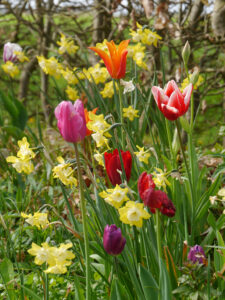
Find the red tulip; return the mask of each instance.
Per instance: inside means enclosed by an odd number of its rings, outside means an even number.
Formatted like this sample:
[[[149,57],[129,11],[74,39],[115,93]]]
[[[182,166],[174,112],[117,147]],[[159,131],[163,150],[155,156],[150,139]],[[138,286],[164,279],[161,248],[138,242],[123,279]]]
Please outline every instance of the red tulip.
[[[161,213],[168,216],[169,217],[173,217],[175,214],[176,210],[172,202],[168,197],[166,193],[160,190],[155,190],[155,184],[152,179],[152,175],[145,172],[143,172],[140,176],[138,182],[138,189],[140,196],[143,201],[145,205],[149,207],[152,213],[155,213],[155,209],[159,209]]]
[[[174,121],[175,120],[186,113],[189,107],[193,86],[192,84],[189,84],[184,90],[182,94],[174,80],[173,80],[169,81],[165,89],[164,90],[159,87],[155,86],[152,87],[152,93],[156,102],[158,107],[160,110],[168,120]]]
[[[106,170],[109,178],[112,184],[112,185],[116,186],[116,184],[121,184],[122,182],[120,174],[118,171],[119,170],[122,172],[121,164],[118,149],[114,149],[113,153],[109,153],[105,152],[104,155]],[[131,175],[132,161],[132,157],[129,151],[125,152],[121,150],[121,154],[127,181],[129,181]]]
[[[123,40],[117,47],[114,42],[115,41],[108,42],[106,43],[109,51],[110,56],[107,53],[100,49],[96,47],[90,47],[88,48],[92,50],[95,52],[102,58],[107,69],[111,77],[115,79],[120,79],[125,77],[126,67],[127,54],[128,52],[127,48],[130,40]]]

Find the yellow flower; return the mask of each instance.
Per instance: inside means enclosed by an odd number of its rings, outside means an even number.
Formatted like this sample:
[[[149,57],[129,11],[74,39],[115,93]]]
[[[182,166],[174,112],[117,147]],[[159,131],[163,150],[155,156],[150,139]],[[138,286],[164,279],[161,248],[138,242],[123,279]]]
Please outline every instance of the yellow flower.
[[[204,80],[203,76],[199,75],[198,79],[194,86],[193,87],[194,90],[198,89],[198,88],[204,81]],[[185,78],[181,84],[181,91],[182,93],[184,89],[189,85],[189,81],[188,78]]]
[[[153,44],[156,48],[157,46],[158,41],[162,39],[162,37],[148,29],[144,29],[144,33],[141,41],[142,41],[143,44],[151,45]]]
[[[138,43],[135,45],[130,45],[128,48],[128,56],[132,58],[136,63],[138,66],[143,68],[146,69],[147,67],[146,63],[143,61],[145,58],[145,53],[146,47],[141,44],[142,43]]]
[[[127,198],[128,188],[122,188],[118,185],[115,185],[117,186],[113,189],[108,189],[105,191],[100,192],[99,195],[108,203],[118,209],[119,209],[124,202],[129,200],[128,196]]]
[[[84,73],[88,79],[90,81],[94,80],[96,84],[103,83],[109,78],[109,74],[106,68],[104,67],[100,67],[100,65],[99,63],[94,66],[89,68],[88,70],[84,69],[83,70]]]
[[[138,152],[134,152],[134,153],[137,157],[140,162],[145,162],[143,163],[148,164],[148,160],[150,156],[150,153],[146,153],[150,150],[146,150],[145,152],[144,147],[139,147],[137,144],[136,148],[137,147],[139,151]]]
[[[225,188],[223,188],[219,190],[217,194],[218,196],[222,197],[222,200],[225,201]]]
[[[103,39],[105,40],[101,43],[97,43],[96,46],[96,47],[100,49],[108,54],[109,54],[107,45],[106,42],[107,44],[107,39]]]
[[[104,120],[104,116],[103,114],[97,115],[91,111],[88,113],[89,121],[87,124],[87,128],[92,131],[96,132],[101,131],[106,131],[110,128],[110,124],[108,123]],[[109,137],[111,137],[111,135],[107,132],[105,132],[105,135]]]
[[[142,203],[136,203],[133,201],[128,201],[125,206],[126,207],[123,207],[118,210],[120,215],[120,219],[123,223],[128,224],[131,226],[134,225],[138,227],[142,227],[143,223],[143,219],[148,219],[150,218],[150,214],[146,211],[144,209],[144,204]]]
[[[109,148],[108,144],[108,140],[104,135],[104,131],[101,130],[91,135],[94,140],[95,140],[96,144],[97,147],[101,147],[105,145],[108,147],[106,148]]]
[[[94,155],[95,160],[99,163],[98,164],[104,167],[106,167],[104,165],[103,154],[102,154],[97,151],[96,152]]]
[[[132,37],[132,40],[135,42],[140,42],[142,40],[143,34],[143,30],[141,25],[137,22],[136,23],[136,24],[138,28],[136,31],[132,30],[130,30],[130,33]]]
[[[11,77],[13,78],[19,74],[19,70],[17,66],[12,63],[11,61],[7,61],[6,63],[2,65],[2,67],[3,71]]]
[[[59,178],[61,182],[65,185],[73,185],[77,186],[77,182],[76,178],[72,176],[73,172],[73,170],[70,166],[72,165],[69,163],[65,163],[64,159],[61,157],[57,157],[57,160],[59,163],[60,164],[53,168],[53,177],[55,178]]]
[[[78,46],[74,45],[74,41],[69,38],[66,38],[65,35],[61,34],[61,38],[59,42],[58,40],[57,43],[60,47],[58,50],[59,54],[63,55],[66,51],[67,52],[70,54],[75,54],[79,48]]]
[[[48,219],[48,215],[47,213],[43,213],[35,212],[34,215],[28,214],[28,215],[22,212],[20,216],[26,219],[25,221],[32,226],[34,226],[38,227],[38,229],[42,228],[42,229],[46,228],[49,223]]]
[[[104,88],[100,93],[103,97],[104,98],[112,98],[114,94],[114,92],[113,81],[109,81],[111,82],[106,83]],[[115,84],[116,90],[118,90],[118,86],[116,82]]]
[[[73,71],[69,70],[71,69],[66,68],[66,70],[63,70],[62,68],[61,73],[66,81],[69,83],[67,84],[75,84],[79,81],[78,80],[74,74]]]
[[[79,97],[77,90],[71,87],[72,86],[67,86],[66,91],[66,93],[69,99],[73,101],[77,100]]]
[[[65,265],[63,264],[70,265],[71,263],[72,262],[67,261],[72,259],[76,256],[72,253],[73,252],[66,250],[72,247],[72,243],[66,243],[68,244],[61,243],[59,248],[53,247],[52,251],[52,255],[53,255],[55,259],[55,263],[53,264],[60,265]]]
[[[18,146],[19,144],[20,149],[17,153],[17,157],[23,160],[27,159],[31,159],[35,157],[35,153],[29,148],[30,144],[27,142],[27,138],[25,137],[23,137],[23,139],[18,141]]]
[[[34,167],[32,163],[29,159],[26,159],[24,160],[15,156],[8,156],[6,159],[7,162],[12,163],[12,165],[16,170],[19,174],[20,173],[24,172],[25,174],[29,174],[34,171]]]
[[[41,247],[34,243],[32,243],[32,248],[28,250],[28,253],[33,256],[35,256],[35,261],[34,259],[35,264],[40,265],[41,265],[46,262],[46,263],[51,264],[53,265],[55,261],[54,257],[52,254],[52,248],[54,247],[49,246],[47,242],[40,244],[43,246]]]
[[[154,169],[158,172],[154,172],[152,173],[153,177],[153,180],[155,184],[158,188],[162,188],[161,187],[165,190],[166,190],[166,185],[170,186],[171,185],[169,181],[167,180],[167,176],[168,174],[163,172],[160,168],[156,168]]]
[[[18,60],[23,63],[25,61],[29,61],[29,58],[26,56],[25,55],[23,51],[14,51],[13,54],[16,55]]]
[[[37,56],[38,61],[39,65],[43,71],[45,73],[55,77],[57,79],[59,79],[61,75],[62,66],[55,57],[52,57],[48,59],[44,58],[44,56]]]
[[[134,109],[132,106],[127,107],[129,108],[123,108],[123,117],[127,118],[131,121],[133,121],[136,116],[136,118],[139,117],[138,114],[139,111]]]

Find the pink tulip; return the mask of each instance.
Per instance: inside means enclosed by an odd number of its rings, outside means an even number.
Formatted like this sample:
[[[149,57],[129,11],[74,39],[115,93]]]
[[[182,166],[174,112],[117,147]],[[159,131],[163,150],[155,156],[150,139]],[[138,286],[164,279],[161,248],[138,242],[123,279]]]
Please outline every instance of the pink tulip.
[[[162,88],[155,86],[152,87],[152,93],[156,102],[158,107],[160,110],[168,120],[174,121],[175,120],[186,113],[189,107],[193,86],[192,84],[189,84],[184,90],[182,94],[174,80],[168,82],[166,88],[163,90]]]
[[[68,142],[69,142],[73,143],[78,142],[84,139],[86,135],[86,124],[83,104],[81,100],[75,100],[77,101],[73,104],[69,101],[62,101],[55,109],[55,116],[58,121],[57,124],[59,130],[63,138]]]
[[[17,55],[13,53],[16,51],[21,52],[22,52],[22,47],[21,49],[20,45],[13,43],[12,43],[9,42],[4,45],[3,55],[3,59],[5,63],[8,61],[15,62],[17,59]]]

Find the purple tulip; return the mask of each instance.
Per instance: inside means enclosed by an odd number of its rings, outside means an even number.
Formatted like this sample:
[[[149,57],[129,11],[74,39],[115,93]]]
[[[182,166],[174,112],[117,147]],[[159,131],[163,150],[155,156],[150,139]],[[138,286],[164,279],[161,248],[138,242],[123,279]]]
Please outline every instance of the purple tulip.
[[[192,261],[193,263],[197,263],[204,264],[205,262],[206,257],[204,251],[202,247],[198,245],[196,245],[192,247],[191,248],[188,254],[188,260]]]
[[[104,230],[103,241],[103,245],[106,252],[111,255],[118,255],[122,252],[124,248],[126,243],[126,239],[122,236],[121,231],[121,229],[119,228],[114,224],[110,225],[106,225],[105,229]]]
[[[59,130],[63,138],[68,142],[69,142],[73,143],[78,142],[84,139],[86,135],[86,124],[83,104],[81,100],[75,100],[77,101],[73,104],[69,101],[62,101],[55,109],[55,116],[58,121],[57,124]]]
[[[17,55],[13,53],[16,51],[21,52],[22,52],[22,47],[21,49],[20,45],[13,43],[12,43],[9,42],[4,45],[3,55],[3,59],[5,63],[8,61],[15,62],[17,59]]]

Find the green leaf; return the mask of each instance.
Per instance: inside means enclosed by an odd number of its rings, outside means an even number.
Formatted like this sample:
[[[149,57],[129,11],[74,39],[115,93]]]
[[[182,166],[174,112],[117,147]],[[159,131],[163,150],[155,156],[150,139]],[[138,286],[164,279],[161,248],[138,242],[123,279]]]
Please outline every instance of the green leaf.
[[[141,284],[143,289],[146,300],[158,299],[158,296],[159,288],[154,278],[150,272],[140,264],[139,267],[139,272]]]
[[[209,225],[216,231],[216,221],[212,213],[210,211],[207,219]]]
[[[13,281],[14,277],[14,270],[12,262],[7,258],[4,258],[0,265],[0,273],[4,284],[7,291],[8,296],[10,300],[12,300],[16,299],[16,296],[14,292],[14,286],[13,282],[11,283],[9,282]]]
[[[121,284],[117,278],[114,278],[111,286],[111,291],[110,300],[129,300],[128,295],[125,289]]]
[[[181,116],[180,118],[180,122],[183,129],[188,133],[190,133],[191,129],[190,131],[190,126],[188,121],[185,117]]]
[[[160,264],[160,286],[161,300],[172,300],[171,284],[170,281],[169,277],[168,272],[162,259],[160,261],[161,266]]]

